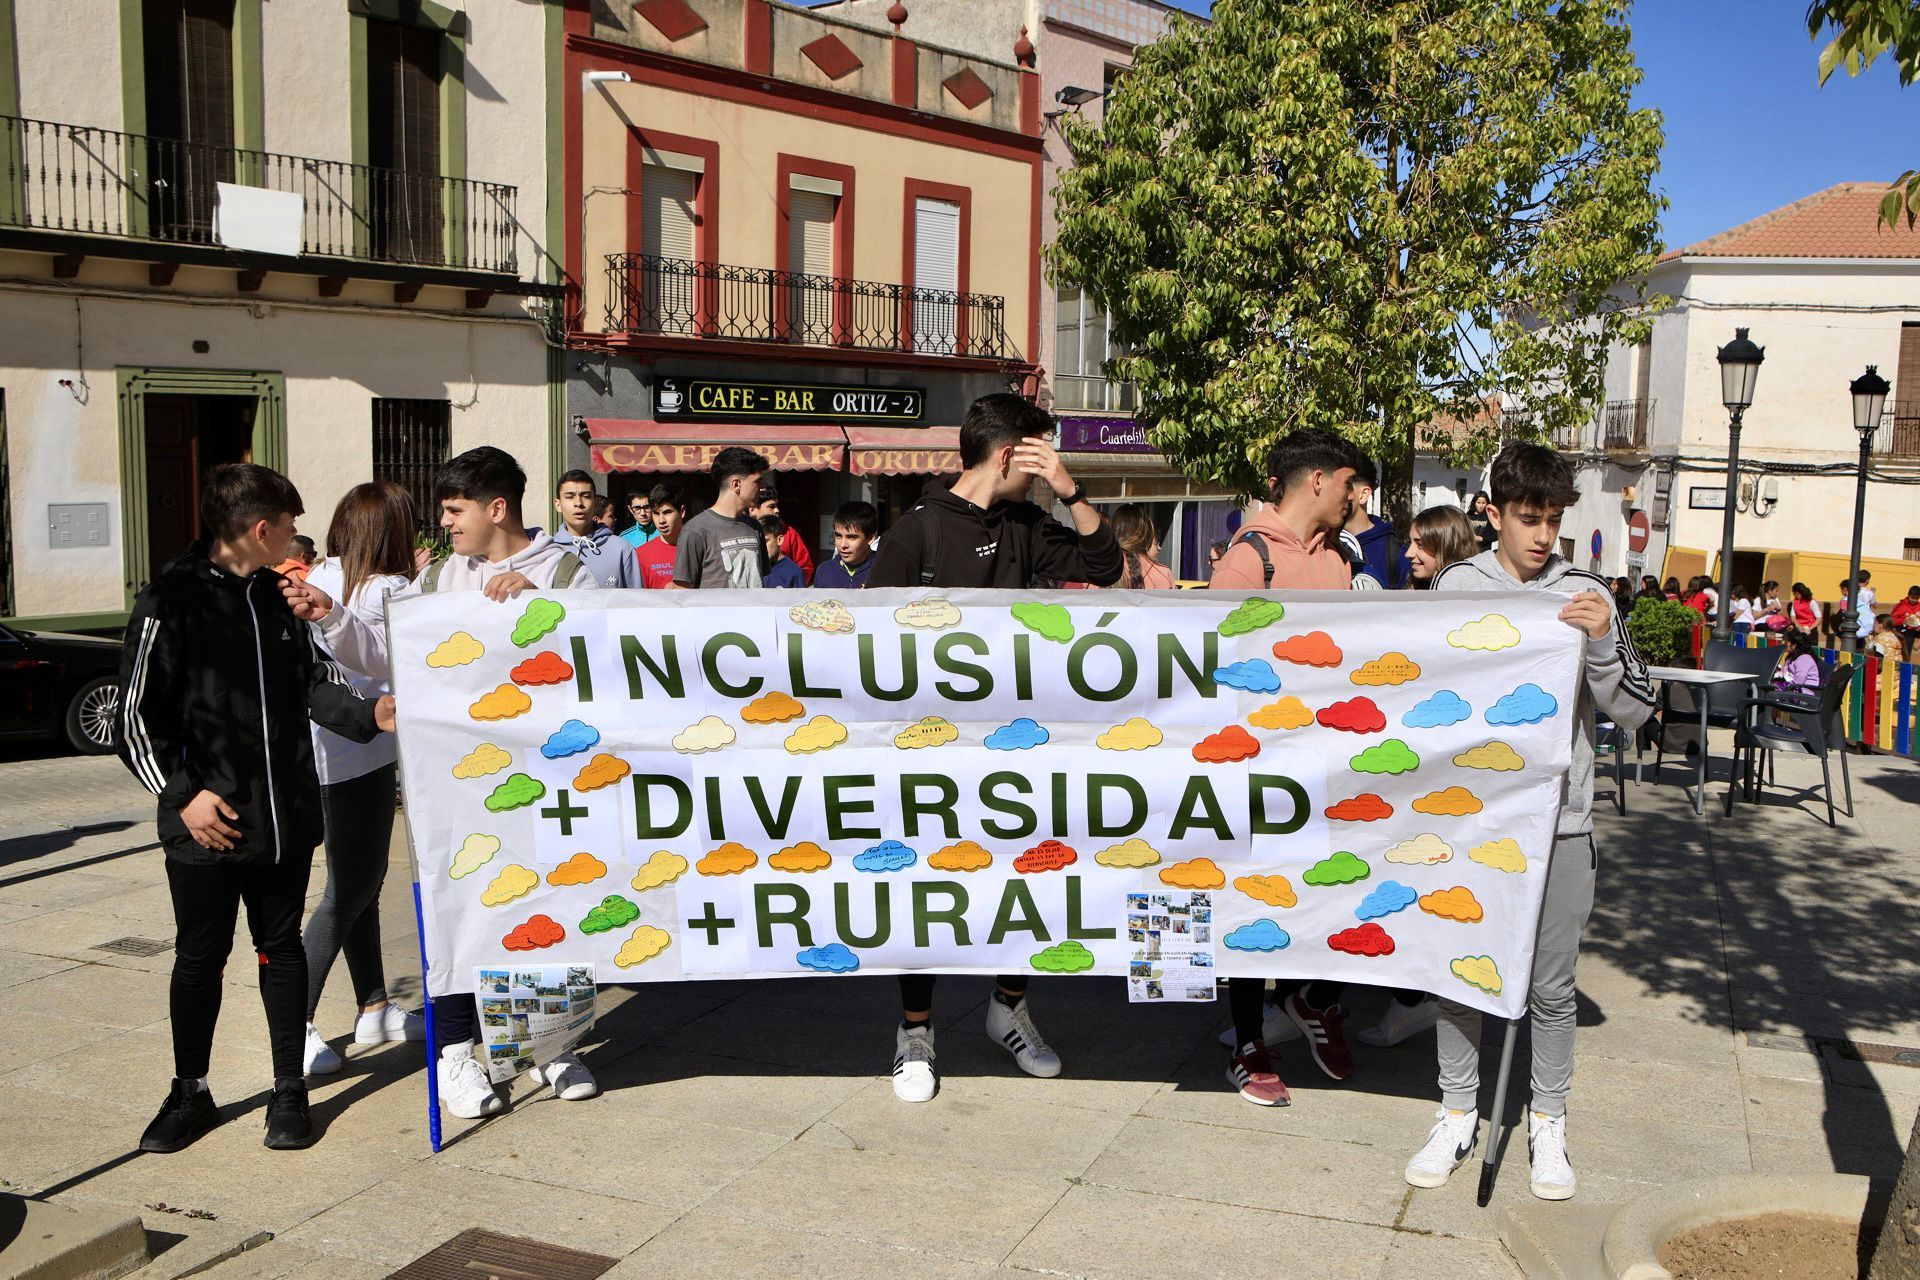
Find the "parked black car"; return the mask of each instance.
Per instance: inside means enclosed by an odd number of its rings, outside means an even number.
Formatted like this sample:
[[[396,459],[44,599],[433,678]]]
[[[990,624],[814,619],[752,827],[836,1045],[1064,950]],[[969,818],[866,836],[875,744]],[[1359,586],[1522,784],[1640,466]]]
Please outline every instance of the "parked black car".
[[[101,755],[115,750],[118,742],[121,693],[118,675],[121,647],[119,640],[52,632],[14,630],[0,625],[0,740],[62,735],[78,752]]]

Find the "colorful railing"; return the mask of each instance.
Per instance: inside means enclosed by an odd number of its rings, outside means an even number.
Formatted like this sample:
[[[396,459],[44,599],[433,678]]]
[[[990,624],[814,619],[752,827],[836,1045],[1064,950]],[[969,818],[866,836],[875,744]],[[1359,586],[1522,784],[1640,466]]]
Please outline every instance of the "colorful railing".
[[[1920,665],[1908,661],[1887,661],[1875,650],[1860,652],[1816,648],[1814,655],[1824,670],[1831,671],[1839,662],[1853,663],[1853,669],[1842,705],[1842,716],[1848,741],[1886,752],[1920,759]],[[1748,648],[1784,647],[1785,639],[1776,632],[1754,632],[1737,642]],[[1694,629],[1692,644],[1693,657],[1697,663],[1709,633],[1705,626]]]

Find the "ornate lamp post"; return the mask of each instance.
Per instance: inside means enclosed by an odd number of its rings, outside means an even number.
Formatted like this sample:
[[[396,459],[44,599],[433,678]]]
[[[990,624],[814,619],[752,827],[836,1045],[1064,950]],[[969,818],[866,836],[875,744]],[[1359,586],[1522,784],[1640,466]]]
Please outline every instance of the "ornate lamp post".
[[[1877,372],[1877,367],[1869,365],[1862,376],[1851,382],[1850,389],[1853,405],[1853,425],[1859,437],[1860,447],[1846,608],[1843,625],[1848,648],[1860,649],[1858,608],[1865,500],[1873,436],[1882,414],[1891,387]]]
[[[1730,414],[1729,441],[1717,612],[1712,635],[1715,641],[1725,643],[1730,639],[1730,607],[1732,591],[1732,564],[1738,481],[1739,442],[1744,411],[1751,405],[1758,369],[1764,358],[1764,349],[1750,341],[1747,328],[1737,328],[1734,340],[1718,350],[1717,359],[1721,369],[1723,404]]]

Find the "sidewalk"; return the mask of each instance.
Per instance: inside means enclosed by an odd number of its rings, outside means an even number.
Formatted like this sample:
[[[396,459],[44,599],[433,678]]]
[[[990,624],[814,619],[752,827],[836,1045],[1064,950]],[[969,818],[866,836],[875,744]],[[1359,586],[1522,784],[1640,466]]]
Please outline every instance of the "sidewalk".
[[[143,1215],[159,1257],[139,1276],[172,1277],[208,1263],[211,1280],[383,1277],[469,1225],[622,1258],[608,1276],[1216,1276],[1236,1257],[1278,1276],[1501,1280],[1519,1275],[1497,1240],[1502,1204],[1528,1197],[1524,1139],[1509,1144],[1492,1208],[1475,1208],[1473,1167],[1442,1191],[1412,1192],[1400,1171],[1432,1120],[1434,1066],[1430,1034],[1384,1052],[1356,1044],[1356,1078],[1336,1087],[1314,1073],[1297,1041],[1281,1051],[1294,1106],[1272,1111],[1240,1103],[1222,1080],[1224,1006],[1129,1008],[1118,980],[1054,979],[1035,984],[1035,1012],[1068,1068],[1057,1081],[1026,1079],[980,1031],[988,980],[943,978],[938,1011],[943,1092],[926,1107],[897,1104],[888,1081],[897,998],[891,979],[739,982],[605,989],[607,1009],[586,1056],[608,1092],[594,1103],[564,1104],[522,1084],[514,1111],[484,1124],[452,1123],[443,1155],[429,1154],[419,1046],[346,1047],[347,1069],[312,1090],[323,1141],[306,1153],[271,1153],[259,1145],[270,1066],[244,938],[236,949],[211,1081],[228,1122],[184,1154],[161,1158],[131,1151],[171,1076],[166,1005],[170,950],[142,956],[99,949],[122,938],[165,944],[173,932],[149,802],[114,759],[0,761],[0,1054],[0,1188]],[[1696,821],[1671,760],[1663,786],[1631,786],[1627,818],[1600,801],[1601,897],[1587,936],[1570,1138],[1584,1205],[1624,1202],[1663,1182],[1748,1169],[1892,1174],[1920,1102],[1919,845],[1912,822],[1920,777],[1909,761],[1855,760],[1858,819],[1830,833],[1821,808],[1774,799],[1720,819],[1721,783],[1710,784],[1708,817]],[[404,846],[397,842],[383,911],[390,984],[403,1003],[419,1000]],[[337,1044],[350,1035],[352,1008],[339,967],[318,1022]],[[1805,780],[1809,764],[1785,759],[1781,781]],[[1377,997],[1355,1010],[1354,1028],[1378,1015]],[[1488,1099],[1499,1026],[1489,1020]],[[1524,1038],[1512,1115],[1525,1094]]]

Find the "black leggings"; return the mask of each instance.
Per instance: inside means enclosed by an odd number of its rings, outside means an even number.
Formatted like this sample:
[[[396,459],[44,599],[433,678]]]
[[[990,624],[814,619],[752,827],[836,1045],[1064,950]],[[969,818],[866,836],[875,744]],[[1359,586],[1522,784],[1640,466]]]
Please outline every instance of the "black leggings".
[[[362,1008],[386,999],[380,936],[379,899],[387,871],[394,816],[395,765],[389,764],[354,778],[322,788],[327,876],[323,897],[307,922],[304,938],[308,972],[307,1018],[313,1018],[334,959],[344,953],[356,1000]]]
[[[475,996],[463,993],[432,997],[431,1004],[435,1022],[434,1031],[435,1039],[439,1048],[472,1041],[476,1038],[477,1016]]]
[[[306,850],[275,865],[199,865],[167,859],[166,865],[176,924],[175,955],[170,987],[170,1009],[176,1076],[193,1080],[207,1076],[214,1033],[222,1002],[222,974],[234,940],[239,905],[245,903],[249,929],[259,965],[259,987],[269,1031],[275,1077],[302,1075],[307,982],[306,959],[300,940],[300,924],[311,868],[312,850]]]
[[[902,973],[899,977],[903,1011],[907,1013],[928,1013],[932,1010],[934,988],[937,975],[918,973]],[[997,978],[998,986],[1012,992],[1023,993],[1028,989],[1029,975],[1002,975]]]

